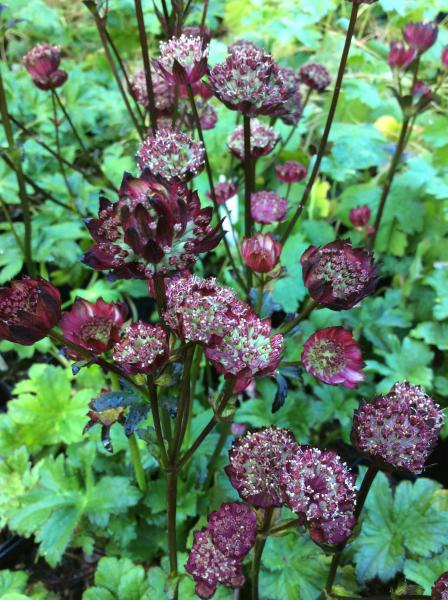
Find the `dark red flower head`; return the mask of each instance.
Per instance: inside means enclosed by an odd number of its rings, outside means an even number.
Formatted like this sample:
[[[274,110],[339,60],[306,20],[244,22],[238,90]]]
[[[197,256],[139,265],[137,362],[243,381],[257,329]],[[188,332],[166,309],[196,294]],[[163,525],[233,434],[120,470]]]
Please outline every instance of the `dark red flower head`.
[[[405,382],[395,384],[387,395],[375,397],[370,403],[363,401],[355,412],[352,431],[352,441],[356,448],[378,462],[380,466],[420,474],[429,455],[435,447],[443,422],[443,413],[439,406],[418,386],[413,386]]]
[[[346,388],[355,388],[364,378],[362,371],[364,364],[361,352],[351,333],[341,327],[331,327],[316,331],[305,343],[302,355],[302,363],[306,371],[325,383],[332,385],[341,385]]]
[[[431,600],[448,600],[448,571],[440,576],[436,581],[432,589]]]
[[[420,54],[424,53],[428,49],[433,46],[437,39],[438,35],[438,28],[436,24],[432,23],[420,23],[409,23],[404,27],[403,36],[406,42]]]
[[[291,184],[299,182],[303,180],[307,175],[307,168],[302,164],[296,161],[290,160],[282,164],[276,165],[275,170],[277,178],[284,183]]]
[[[167,82],[157,71],[153,70],[151,73],[155,105],[159,115],[171,115],[174,108],[175,100],[175,87]],[[138,103],[146,107],[149,106],[148,94],[147,89],[145,72],[142,70],[135,74],[131,81],[131,91],[133,96]]]
[[[305,85],[313,90],[320,92],[324,91],[331,83],[331,77],[328,71],[323,65],[316,63],[312,63],[301,68],[299,72],[300,76],[300,81]]]
[[[173,37],[167,42],[160,42],[160,58],[153,61],[154,66],[165,79],[171,84],[176,84],[183,85],[196,83],[204,76],[207,70],[207,60],[209,49],[209,41],[207,36],[199,36],[185,35],[184,33],[179,37]]]
[[[136,321],[123,330],[121,339],[113,348],[113,358],[123,369],[127,373],[133,375],[141,373],[149,374],[163,365],[167,361],[169,349],[167,333],[162,327],[141,321]]]
[[[110,270],[116,278],[150,278],[156,273],[173,274],[191,266],[195,263],[199,254],[211,250],[218,244],[221,237],[218,224],[215,228],[210,226],[213,212],[211,208],[201,209],[197,192],[190,191],[185,184],[165,185],[145,176],[137,179],[125,173],[119,195],[119,200],[113,204],[104,197],[100,198],[100,208],[98,218],[88,220],[87,225],[95,243],[83,257],[83,262],[95,270]]]
[[[443,66],[448,69],[448,45],[444,47],[442,51],[441,61]]]
[[[432,92],[428,86],[424,82],[417,80],[412,88],[412,94],[415,98],[420,99],[430,100],[432,97]]]
[[[218,549],[226,556],[238,559],[243,558],[255,544],[257,532],[257,523],[254,511],[246,505],[239,503],[224,503],[219,509],[208,516],[208,526],[213,542]]]
[[[275,192],[263,190],[263,191],[252,193],[251,198],[251,215],[255,222],[262,224],[271,224],[275,222],[279,222],[285,220],[287,216],[288,206],[288,201]]]
[[[220,182],[215,185],[215,189],[216,199],[218,204],[223,204],[238,194],[238,188],[235,182],[229,181],[223,181],[225,182]],[[210,191],[206,195],[210,200],[213,198]]]
[[[10,288],[0,288],[0,338],[24,345],[30,345],[46,337],[49,332],[59,321],[61,314],[61,300],[59,291],[47,281],[39,278],[35,279],[25,277],[20,280],[15,280],[10,283]]]
[[[303,280],[312,298],[322,305],[333,310],[346,310],[351,308],[375,290],[378,280],[377,270],[371,253],[364,249],[358,248],[353,248],[349,242],[338,240],[321,247],[310,246],[301,257],[301,262],[303,270]]]
[[[272,128],[262,123],[257,119],[251,119],[251,157],[254,159],[268,155],[275,147],[279,139],[277,132]],[[240,160],[244,160],[245,151],[244,144],[244,131],[243,126],[237,126],[229,138],[228,146],[232,153]]]
[[[387,61],[389,65],[393,68],[406,70],[417,56],[417,52],[415,48],[410,47],[406,47],[401,41],[395,41],[391,43],[390,50]]]
[[[112,348],[113,345],[119,341],[121,328],[127,317],[128,309],[125,303],[107,303],[101,298],[94,303],[84,299],[77,298],[70,311],[64,312],[60,322],[60,326],[64,334],[65,338],[96,354],[100,354]]]
[[[362,205],[352,209],[349,214],[350,221],[355,228],[361,229],[366,226],[369,222],[371,216],[371,212],[370,208],[366,205]]]
[[[59,46],[54,46],[44,43],[33,47],[23,58],[24,66],[30,74],[34,83],[39,89],[46,90],[54,89],[63,85],[69,76],[66,71],[59,69],[61,59]]]
[[[278,263],[282,250],[282,246],[280,242],[274,240],[271,233],[264,234],[260,233],[252,237],[243,239],[241,246],[241,250],[244,261],[250,269],[258,273],[270,273]]]

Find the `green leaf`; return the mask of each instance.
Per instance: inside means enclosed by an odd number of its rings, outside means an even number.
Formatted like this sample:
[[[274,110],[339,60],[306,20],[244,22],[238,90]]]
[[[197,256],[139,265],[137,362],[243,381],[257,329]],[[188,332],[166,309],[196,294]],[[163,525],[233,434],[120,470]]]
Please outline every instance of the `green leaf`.
[[[130,559],[126,558],[119,559],[110,557],[104,557],[99,561],[95,576],[95,587],[85,591],[83,595],[83,600],[93,600],[98,598],[101,600],[117,599],[115,600],[149,600],[148,585],[146,581],[144,569],[140,566],[133,563]]]

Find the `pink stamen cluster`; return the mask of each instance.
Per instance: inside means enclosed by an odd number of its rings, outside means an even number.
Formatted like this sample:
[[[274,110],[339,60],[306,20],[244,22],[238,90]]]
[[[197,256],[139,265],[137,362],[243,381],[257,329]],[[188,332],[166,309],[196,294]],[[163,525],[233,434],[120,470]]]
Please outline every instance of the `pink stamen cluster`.
[[[205,75],[207,68],[207,59],[209,51],[209,45],[205,37],[188,35],[182,34],[178,37],[173,37],[167,42],[160,42],[160,58],[153,61],[154,66],[167,81],[172,84],[192,84],[198,81]]]
[[[316,63],[312,63],[301,68],[299,72],[301,83],[318,92],[323,92],[331,83],[331,77],[327,70],[323,65]]]
[[[123,369],[127,373],[133,375],[140,373],[151,373],[165,363],[168,356],[168,343],[167,334],[162,327],[152,325],[142,321],[138,321],[133,323],[123,330],[121,340],[113,347],[113,358]]]
[[[282,164],[276,165],[275,170],[277,178],[284,183],[291,184],[299,182],[304,179],[307,175],[307,168],[302,164],[296,161],[290,160]]]
[[[272,128],[264,124],[257,119],[251,119],[251,157],[255,159],[269,154],[275,147],[279,139],[277,132]],[[240,160],[244,160],[245,153],[244,142],[244,130],[243,126],[238,126],[231,135],[228,142],[228,146],[232,153]]]
[[[279,222],[285,220],[287,216],[288,206],[288,201],[275,192],[263,190],[258,192],[252,193],[251,198],[251,214],[255,222],[262,224],[271,224],[275,222]]]
[[[157,110],[160,115],[171,115],[174,108],[175,98],[175,87],[167,82],[158,72],[153,70],[151,73],[155,105]],[[145,72],[142,70],[135,74],[131,81],[131,88],[132,94],[136,101],[145,107],[149,106],[148,92],[147,89]]]

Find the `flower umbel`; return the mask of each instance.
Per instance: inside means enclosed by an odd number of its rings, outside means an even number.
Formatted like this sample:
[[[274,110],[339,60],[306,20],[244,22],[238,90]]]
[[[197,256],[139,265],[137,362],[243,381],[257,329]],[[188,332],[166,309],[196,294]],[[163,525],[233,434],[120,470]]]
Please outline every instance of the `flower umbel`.
[[[282,221],[286,219],[288,208],[288,201],[275,192],[273,191],[259,191],[251,194],[251,214],[255,222],[262,224],[270,224]]]
[[[287,184],[291,184],[299,182],[303,180],[307,175],[307,168],[302,164],[296,161],[290,160],[282,164],[276,165],[275,170],[276,175],[279,180]]]
[[[30,74],[35,85],[42,90],[51,90],[63,85],[69,76],[66,71],[59,69],[61,59],[59,47],[44,43],[33,47],[23,58],[24,66]]]
[[[140,373],[144,373],[149,374],[164,364],[168,356],[168,344],[167,333],[159,326],[155,326],[142,321],[138,321],[130,325],[123,331],[121,339],[113,348],[113,358],[123,369],[127,373],[133,375]]]
[[[205,74],[207,69],[207,59],[209,50],[209,46],[206,36],[196,36],[181,34],[180,37],[173,37],[167,42],[160,42],[160,58],[153,61],[154,66],[159,72],[169,83],[182,85],[195,83],[201,79]]]
[[[238,194],[238,187],[234,182],[230,181],[226,181],[224,182],[220,182],[215,185],[215,189],[216,199],[218,204],[223,204]],[[211,192],[207,192],[207,196],[211,201],[212,197]]]
[[[323,65],[316,63],[312,63],[301,68],[299,72],[300,76],[300,81],[305,85],[315,91],[322,92],[331,84],[331,77],[327,70]]]
[[[153,70],[151,74],[155,105],[159,115],[170,115],[174,109],[175,97],[175,87],[167,82],[158,72]],[[132,94],[136,101],[143,106],[148,107],[149,103],[145,72],[142,70],[135,74],[131,81],[131,88]]]
[[[218,511],[211,513],[208,518],[208,527],[214,544],[225,556],[240,559],[246,555],[255,543],[257,532],[257,523],[254,511],[246,505],[239,503],[226,503],[220,506]]]
[[[272,128],[263,124],[257,119],[251,119],[251,157],[254,159],[268,155],[275,147],[279,139],[277,132]],[[240,161],[244,160],[244,130],[243,126],[238,126],[231,135],[228,142],[229,149]]]

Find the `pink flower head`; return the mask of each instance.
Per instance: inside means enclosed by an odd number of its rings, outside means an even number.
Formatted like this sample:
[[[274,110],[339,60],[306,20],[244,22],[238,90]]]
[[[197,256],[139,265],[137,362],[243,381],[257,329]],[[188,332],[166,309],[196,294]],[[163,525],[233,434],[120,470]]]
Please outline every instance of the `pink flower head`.
[[[244,504],[238,503],[226,503],[221,505],[218,511],[211,513],[208,518],[208,527],[214,544],[225,556],[237,559],[243,558],[255,544],[257,533],[257,523],[256,516],[253,510]]]
[[[274,149],[279,139],[277,132],[272,128],[263,124],[257,119],[251,119],[251,157],[255,159],[268,154]],[[245,153],[244,142],[244,131],[243,126],[238,126],[231,135],[228,142],[229,150],[240,160],[244,160]]]
[[[166,291],[167,303],[164,318],[167,325],[179,334],[183,341],[201,343],[209,346],[218,343],[224,336],[229,334],[238,323],[251,309],[247,304],[237,299],[230,289],[219,285],[214,278],[204,279],[194,276],[169,279],[166,285]]]
[[[265,508],[282,506],[285,500],[285,496],[281,481],[282,470],[287,461],[292,459],[297,451],[298,446],[293,435],[290,431],[272,426],[253,432],[249,432],[235,440],[229,452],[230,464],[225,469],[231,483],[242,499],[257,507]]]
[[[350,221],[355,228],[360,229],[366,226],[369,222],[371,216],[371,212],[370,208],[366,205],[362,205],[352,209],[349,214]]]
[[[196,105],[198,113],[201,126],[202,130],[209,130],[214,128],[218,120],[218,116],[215,110],[211,105],[204,102],[197,102]],[[194,130],[195,124],[194,118],[193,114],[189,110],[189,103],[183,112],[182,118],[182,122],[190,129]],[[179,104],[182,108],[183,103]]]
[[[170,115],[174,109],[175,97],[175,87],[167,82],[157,71],[152,70],[151,74],[155,105],[159,115]],[[145,72],[142,70],[135,74],[131,81],[131,91],[133,96],[137,102],[145,107],[149,107],[148,93],[147,89]]]
[[[448,600],[448,571],[440,576],[436,581],[432,589],[431,600]]]
[[[64,312],[60,322],[60,326],[66,339],[96,354],[100,354],[112,348],[113,345],[119,341],[121,328],[127,317],[128,309],[125,303],[107,303],[101,298],[94,303],[84,299],[77,298],[70,311]]]
[[[356,448],[368,455],[382,466],[392,469],[396,469],[410,472],[414,474],[420,474],[429,455],[435,447],[444,420],[441,408],[424,391],[421,387],[404,382],[395,384],[387,395],[377,397],[370,403],[363,401],[355,412],[352,431],[352,441]]]
[[[220,101],[224,103],[230,110],[237,110],[243,114],[251,117],[259,115],[277,115],[282,114],[284,103],[289,99],[293,92],[288,88],[280,74],[279,67],[272,57],[259,48],[244,44],[233,48],[224,63],[217,64],[209,72],[209,84]]]
[[[286,219],[288,208],[288,201],[273,191],[259,191],[251,194],[251,214],[255,222],[263,224],[273,224],[271,223],[282,221]]]
[[[277,178],[284,183],[291,184],[299,182],[303,180],[307,175],[307,168],[302,164],[296,161],[290,160],[282,164],[276,165],[275,170]]]
[[[364,379],[364,375],[361,371],[364,366],[361,352],[351,333],[341,327],[329,327],[316,332],[306,341],[302,355],[302,363],[306,371],[325,383],[332,385],[341,385],[346,388],[355,388]]]
[[[409,23],[404,27],[403,36],[406,42],[420,54],[424,53],[428,49],[433,46],[437,39],[438,35],[438,28],[436,24],[432,23],[420,23]]]
[[[259,233],[252,237],[243,239],[241,250],[244,261],[250,269],[258,273],[270,273],[278,263],[282,250],[282,246],[280,242],[274,240],[271,233],[263,234]]]
[[[26,276],[21,279],[12,281],[9,288],[0,288],[0,339],[6,340],[23,345],[30,345],[46,337],[49,332],[59,321],[61,314],[61,300],[59,291],[46,280],[39,278],[33,279]]]
[[[223,204],[238,194],[238,188],[235,182],[229,181],[220,182],[215,185],[215,189],[216,199],[218,204]],[[212,198],[210,190],[206,195],[211,200]]]
[[[307,446],[296,446],[295,452],[282,464],[280,479],[280,483],[284,490],[285,501],[289,508],[303,518],[310,527],[313,539],[318,543],[329,544],[334,544],[342,542],[350,535],[355,522],[353,515],[356,501],[356,494],[355,477],[336,453],[321,450]]]
[[[199,141],[195,141],[186,134],[182,132],[166,128],[168,129],[159,129],[155,136],[147,137],[140,146],[137,156],[138,165],[141,171],[146,171],[154,177],[169,184],[177,182],[185,182],[190,180],[201,172],[205,164],[205,156],[203,144]]]
[[[412,89],[412,94],[415,98],[429,100],[432,98],[432,92],[428,86],[423,82],[419,80],[417,80],[414,85]]]
[[[173,37],[167,42],[160,42],[160,58],[153,61],[154,66],[165,79],[171,84],[177,84],[184,85],[196,83],[204,76],[207,70],[207,61],[209,50],[209,44],[206,36],[194,36],[182,34],[178,37]]]
[[[391,43],[390,50],[387,61],[390,67],[398,69],[406,70],[411,64],[417,56],[417,52],[415,48],[410,47],[406,47],[401,41],[395,41]]]
[[[448,45],[444,47],[442,51],[441,60],[443,66],[448,69]]]
[[[148,177],[134,178],[125,173],[117,202],[112,203],[104,197],[100,198],[100,208],[98,218],[87,220],[87,226],[95,243],[83,257],[83,262],[95,270],[111,270],[115,277],[126,278],[150,278],[156,273],[169,275],[190,267],[196,262],[198,255],[214,248],[222,237],[218,226],[210,227],[213,212],[211,208],[201,209],[197,192],[192,192],[183,184],[167,186]]]
[[[59,46],[54,46],[44,43],[33,47],[23,58],[24,66],[30,74],[35,85],[42,90],[51,90],[63,85],[69,76],[66,71],[59,69],[61,59]]]
[[[372,253],[364,249],[358,248],[353,248],[349,242],[338,240],[321,247],[311,246],[305,251],[301,258],[303,273],[303,280],[312,298],[322,305],[333,310],[345,310],[350,309],[375,290],[378,280],[377,272]]]
[[[236,327],[228,334],[224,336],[217,346],[206,349],[206,356],[219,373],[224,374],[228,377],[232,375],[245,379],[249,382],[253,377],[273,374],[277,368],[283,351],[283,336],[279,334],[271,336],[271,325],[269,321],[259,319],[255,313],[250,312],[241,319]]]
[[[302,67],[299,72],[300,76],[300,81],[305,85],[313,90],[320,92],[324,91],[331,83],[331,77],[328,71],[323,65],[316,63],[312,63]]]
[[[133,375],[140,373],[144,373],[149,374],[163,365],[167,361],[169,351],[167,334],[162,327],[141,321],[136,321],[123,330],[121,340],[113,347],[113,358],[123,369],[127,373]]]

